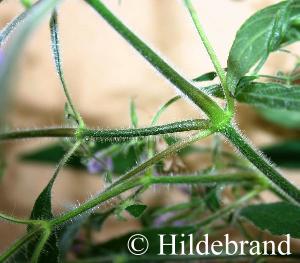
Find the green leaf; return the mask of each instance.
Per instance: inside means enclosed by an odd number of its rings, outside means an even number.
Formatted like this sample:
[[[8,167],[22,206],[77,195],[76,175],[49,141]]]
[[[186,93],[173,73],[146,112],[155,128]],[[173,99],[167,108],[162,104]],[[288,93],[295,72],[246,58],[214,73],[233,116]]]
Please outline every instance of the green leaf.
[[[290,140],[286,141],[276,144],[264,147],[261,149],[268,158],[277,165],[284,168],[288,168],[299,169],[300,167],[300,140],[294,139],[296,140]]]
[[[240,214],[254,224],[260,229],[269,231],[272,235],[282,235],[289,234],[295,238],[300,238],[300,207],[294,205],[289,203],[283,202],[279,202],[277,203],[254,205],[249,206],[242,209]]]
[[[147,207],[146,205],[140,204],[135,204],[128,206],[124,209],[128,212],[134,217],[137,218],[141,216]]]
[[[207,73],[206,73],[202,75],[200,75],[200,76],[193,79],[193,81],[197,82],[210,81],[214,80],[217,76],[217,73],[215,72],[209,72]]]
[[[20,155],[21,161],[31,162],[35,162],[47,164],[51,164],[55,165],[59,162],[66,152],[66,149],[59,143],[55,143],[41,148],[28,153],[24,153]],[[130,145],[129,147],[123,147],[127,149],[123,150],[121,146],[119,151],[113,154],[112,158],[113,164],[113,173],[117,175],[123,174],[136,165],[136,163],[140,161],[140,156],[138,155],[134,145]],[[86,166],[83,164],[80,156],[76,155],[71,159],[67,162],[66,167],[74,169],[82,170],[86,170]],[[95,153],[99,151],[104,150],[116,143],[112,142],[95,142],[95,148],[93,149]],[[145,144],[140,144],[139,147],[141,151]],[[124,143],[119,143],[120,146],[124,145]]]
[[[20,159],[23,161],[29,162],[33,162],[51,164],[55,165],[56,164],[60,161],[66,152],[66,149],[61,144],[57,143],[58,144],[52,144],[32,151],[28,153],[24,153],[20,155]],[[75,169],[86,169],[86,167],[81,163],[81,159],[80,157],[76,155],[71,159],[67,162],[66,167],[72,168]]]
[[[180,99],[181,99],[181,96],[177,95],[179,96],[176,96],[167,101],[165,104],[163,104],[154,116],[151,122],[151,125],[155,125],[158,121],[162,113],[171,105]]]
[[[259,108],[255,107],[260,115],[268,121],[280,126],[291,129],[299,129],[300,127],[300,116],[299,112],[295,111],[291,111],[280,109],[282,110],[278,110],[263,108]]]
[[[137,113],[136,106],[135,102],[132,99],[130,102],[130,111],[131,123],[132,127],[137,128],[138,126],[138,117]]]
[[[256,71],[258,71],[267,59],[270,53],[277,50],[282,47],[282,46],[300,40],[299,27],[295,21],[298,21],[300,14],[300,8],[299,1],[295,0],[288,0],[268,7],[256,13],[245,22],[239,30],[230,51],[228,63],[227,83],[234,95],[239,80],[254,66],[258,64]]]
[[[294,111],[300,111],[300,86],[287,87],[283,85],[275,83],[264,83],[252,82],[239,88],[236,93],[236,99],[240,102],[242,102],[253,105],[257,107],[283,110]]]

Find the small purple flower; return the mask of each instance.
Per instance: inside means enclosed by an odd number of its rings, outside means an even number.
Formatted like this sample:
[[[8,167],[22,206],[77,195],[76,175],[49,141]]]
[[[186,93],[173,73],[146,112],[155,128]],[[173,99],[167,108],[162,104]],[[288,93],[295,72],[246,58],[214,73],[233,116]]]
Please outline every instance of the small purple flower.
[[[163,214],[160,216],[156,217],[154,221],[153,220],[153,225],[157,227],[163,226],[166,222],[174,216],[174,213],[172,212],[168,212],[164,214]]]
[[[168,220],[169,222],[172,218],[172,217],[176,216],[176,213],[172,212],[168,212],[164,214],[160,216],[159,216],[154,220],[153,225],[156,227],[161,227],[165,225],[168,225]],[[180,220],[171,221],[169,225],[174,226],[178,226],[176,227],[182,226],[184,225],[184,221]]]
[[[99,152],[95,154],[95,156],[90,159],[87,164],[87,168],[89,173],[94,174],[101,173],[105,171],[112,171],[113,169],[113,165],[112,158],[108,156],[103,156],[101,152]]]

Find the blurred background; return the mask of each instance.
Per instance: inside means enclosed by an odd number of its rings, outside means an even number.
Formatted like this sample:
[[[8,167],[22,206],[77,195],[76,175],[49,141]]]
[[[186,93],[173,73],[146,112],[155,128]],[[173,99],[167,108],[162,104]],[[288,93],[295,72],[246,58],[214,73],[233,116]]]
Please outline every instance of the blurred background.
[[[59,18],[61,46],[66,81],[75,104],[90,127],[109,128],[130,126],[129,110],[130,97],[136,101],[141,126],[147,126],[159,106],[176,94],[175,89],[158,74],[113,30],[82,0],[65,0],[59,9]],[[154,47],[180,71],[190,79],[213,69],[212,65],[181,1],[169,0],[110,0],[104,2],[137,33]],[[7,118],[7,122],[10,128],[30,128],[63,125],[64,118],[63,114],[65,99],[53,63],[50,47],[48,22],[44,21],[34,33],[26,45],[19,60],[19,66],[14,74],[13,85],[14,91]],[[4,150],[6,161],[6,169],[0,185],[0,211],[20,217],[28,217],[36,198],[51,177],[54,167],[50,165],[40,165],[22,162],[17,159],[19,154],[53,142],[49,138],[5,143]],[[205,29],[222,63],[225,67],[228,54],[236,32],[245,19],[259,9],[279,1],[269,0],[212,0],[208,1],[194,1]],[[104,188],[99,177],[65,168],[57,180],[54,188],[53,203],[57,213],[77,202],[81,202]],[[238,105],[237,118],[241,128],[259,147],[287,139],[300,138],[299,129],[289,129],[264,120],[257,112],[245,105]],[[181,100],[175,104],[161,117],[160,124],[183,119],[199,118],[199,112],[188,102]],[[295,62],[294,57],[283,54],[276,54],[271,56],[264,70],[265,73],[274,74],[279,70],[284,72],[292,69]],[[7,0],[0,4],[0,22],[1,28],[24,9],[18,0]],[[25,228],[0,222],[0,251],[24,232]],[[137,222],[118,222],[110,219],[99,238],[103,239],[108,236],[117,235],[138,227]],[[299,171],[283,169],[283,173],[300,186]],[[157,191],[154,198],[163,200],[167,195],[169,201],[176,201],[177,195],[171,195],[169,191]],[[299,46],[295,45],[291,49],[300,51]],[[151,193],[147,193],[149,199],[153,199]]]

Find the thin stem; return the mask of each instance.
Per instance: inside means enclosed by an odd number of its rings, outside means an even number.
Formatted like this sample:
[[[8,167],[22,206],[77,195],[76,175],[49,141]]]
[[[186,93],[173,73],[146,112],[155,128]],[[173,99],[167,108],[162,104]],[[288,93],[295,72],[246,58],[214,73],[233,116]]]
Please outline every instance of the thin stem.
[[[115,185],[108,188],[97,197],[89,201],[77,208],[65,214],[50,221],[50,226],[56,226],[63,223],[80,214],[84,213],[93,208],[110,199],[128,190],[138,186],[146,186],[157,184],[208,184],[212,184],[217,183],[222,184],[250,182],[260,182],[256,180],[258,179],[256,174],[245,173],[247,174],[231,174],[209,175],[205,174],[197,176],[174,176],[152,177],[131,178],[124,180],[120,183]],[[247,195],[245,197],[247,200]]]
[[[264,157],[262,153],[255,149],[250,145],[236,128],[230,126],[225,130],[224,134],[230,141],[243,155],[246,158],[260,171],[262,172],[264,177],[271,181],[276,188],[290,201],[299,205],[300,203],[300,192],[298,188],[282,176]]]
[[[179,151],[187,146],[208,136],[212,134],[212,131],[208,130],[203,130],[196,135],[191,137],[189,137],[174,144],[170,146],[166,149],[158,153],[146,161],[128,172],[118,180],[113,183],[110,187],[112,187],[129,178],[143,171],[152,165],[169,156]]]
[[[29,232],[19,239],[11,246],[0,255],[0,262],[4,262],[11,256],[20,248],[35,237],[37,233],[41,231],[43,229],[41,228],[35,228],[35,229]]]
[[[186,6],[190,14],[201,39],[213,64],[217,74],[218,75],[222,85],[224,92],[224,94],[228,104],[228,109],[232,114],[234,110],[234,101],[230,94],[228,86],[226,80],[226,74],[208,38],[207,37],[205,32],[203,28],[197,15],[197,13],[193,5],[192,4],[191,0],[184,0]]]
[[[101,203],[106,201],[124,192],[137,186],[142,185],[141,180],[142,179],[131,178],[131,179],[126,181],[121,184],[115,186],[108,191],[108,190],[105,191],[97,197],[88,201],[84,204],[79,207],[60,216],[50,221],[49,222],[50,226],[53,227],[61,224],[73,218],[86,212],[95,207],[99,206]]]
[[[127,190],[140,185],[141,183],[140,179],[130,178],[141,172],[162,159],[194,142],[199,140],[211,134],[211,131],[205,130],[206,131],[199,132],[199,134],[190,138],[183,140],[177,143],[172,145],[165,150],[157,154],[145,162],[138,166],[134,168],[112,184],[99,196],[87,202],[75,210],[69,212],[62,216],[51,221],[53,225],[57,225],[70,219],[76,216],[89,210],[98,205],[102,202],[123,192]]]
[[[40,224],[40,222],[42,221],[38,220],[22,219],[13,217],[13,216],[6,215],[2,213],[0,213],[0,218],[4,220],[12,223],[21,224],[32,225],[36,224]]]
[[[173,84],[192,101],[199,107],[207,114],[209,118],[217,122],[223,118],[224,113],[220,106],[207,95],[203,93],[189,81],[181,75],[156,53],[144,42],[135,34],[122,22],[99,0],[84,0],[89,4],[124,38],[151,64],[166,78]]]
[[[82,128],[79,130],[75,128],[50,128],[30,130],[23,130],[4,133],[0,135],[0,141],[6,140],[17,139],[33,138],[50,137],[67,137],[72,138],[78,136],[83,138],[111,140],[123,138],[124,139],[136,137],[143,137],[152,135],[156,135],[181,132],[196,130],[206,129],[210,127],[210,122],[206,120],[197,119],[195,120],[190,120],[177,122],[164,125],[160,125],[151,127],[142,128],[116,129],[101,130],[91,129]]]
[[[41,237],[35,249],[34,250],[31,260],[31,263],[37,263],[39,262],[39,258],[41,254],[42,250],[43,252],[44,247],[48,240],[51,234],[51,230],[46,228],[43,232]]]
[[[180,98],[181,100],[181,96],[176,96],[172,98],[163,105],[162,105],[154,116],[151,122],[151,126],[152,126],[156,125],[159,119],[159,118],[164,111],[172,104],[179,100]]]
[[[154,176],[149,178],[150,185],[151,184],[213,184],[217,183],[224,184],[229,184],[247,182],[257,182],[259,181],[256,173],[233,173],[231,174],[208,174],[176,176]]]
[[[78,111],[76,109],[74,105],[66,84],[62,67],[62,62],[60,50],[59,32],[58,25],[57,14],[56,10],[54,10],[51,17],[50,22],[51,43],[52,49],[55,65],[61,84],[68,103],[80,127],[84,127],[84,122]]]
[[[265,187],[259,186],[259,187],[249,192],[231,204],[219,210],[205,219],[196,224],[195,227],[198,228],[202,227],[209,224],[215,220],[223,217],[229,213],[233,210],[239,207],[251,199],[256,196],[261,192],[267,188]]]

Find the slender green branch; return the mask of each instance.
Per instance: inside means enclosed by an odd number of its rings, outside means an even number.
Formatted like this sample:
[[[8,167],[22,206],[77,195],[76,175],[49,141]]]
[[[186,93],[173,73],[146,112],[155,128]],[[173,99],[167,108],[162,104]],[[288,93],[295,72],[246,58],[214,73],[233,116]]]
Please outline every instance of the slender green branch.
[[[19,239],[12,245],[0,255],[0,262],[4,262],[16,252],[16,251],[34,238],[36,237],[36,236],[42,229],[43,228],[39,227],[27,233],[22,237]]]
[[[153,176],[149,178],[149,183],[152,184],[213,184],[217,183],[224,184],[230,184],[248,182],[253,182],[251,183],[259,182],[259,179],[255,173],[234,173],[230,174],[220,174],[222,175],[215,174],[217,175],[209,174],[196,175],[170,176]]]
[[[221,82],[228,105],[228,109],[232,114],[234,110],[234,101],[230,94],[226,80],[226,74],[218,59],[218,58],[208,38],[207,37],[205,32],[201,24],[197,15],[197,13],[193,5],[192,4],[191,0],[184,0],[186,6],[191,16],[195,26],[204,45],[208,53]]]
[[[216,122],[223,118],[224,113],[223,111],[216,102],[212,100],[209,96],[203,93],[189,81],[181,75],[159,56],[144,42],[135,34],[122,22],[99,0],[84,0],[88,3],[125,39],[151,64],[164,76],[173,84],[184,94],[207,114],[209,118]]]
[[[85,127],[84,122],[78,111],[76,109],[74,105],[66,84],[62,67],[62,62],[60,50],[59,32],[58,27],[57,13],[56,10],[54,10],[51,17],[50,22],[50,27],[51,39],[52,45],[51,43],[56,70],[58,74],[62,87],[68,103],[80,127]]]
[[[40,224],[40,222],[42,221],[38,220],[22,219],[13,217],[13,216],[6,215],[2,213],[0,213],[0,219],[2,219],[9,222],[19,224],[24,224],[29,225]]]
[[[181,100],[181,96],[176,96],[172,98],[163,105],[160,108],[154,116],[151,122],[151,126],[156,125],[156,122],[157,124],[159,118],[164,111],[172,104],[179,100],[180,98]]]
[[[31,263],[37,263],[39,262],[39,258],[51,234],[51,229],[49,229],[45,228],[36,247],[35,248],[31,259]]]
[[[216,183],[223,184],[242,183],[246,182],[251,183],[257,182],[259,185],[260,181],[258,179],[257,174],[251,173],[240,174],[240,173],[233,174],[229,174],[211,175],[207,174],[191,176],[166,176],[156,177],[152,176],[136,178],[131,178],[122,181],[122,183],[117,184],[108,188],[97,197],[93,199],[88,201],[84,204],[77,208],[65,214],[50,221],[50,226],[55,226],[63,223],[78,215],[86,212],[91,209],[112,198],[128,190],[138,186],[146,186],[157,184],[212,184]],[[243,200],[247,200],[247,194]]]
[[[97,197],[90,200],[85,203],[77,208],[66,213],[50,221],[49,222],[50,226],[53,227],[61,224],[79,215],[83,214],[87,212],[91,209],[100,205],[101,203],[106,201],[128,190],[138,186],[141,185],[141,179],[131,178],[131,179],[124,182],[115,186],[108,191],[108,190],[105,191]]]
[[[140,185],[144,181],[139,181],[144,178],[130,178],[138,174],[157,162],[175,152],[183,148],[192,143],[210,135],[212,131],[205,130],[192,137],[181,141],[177,143],[172,145],[165,150],[157,154],[145,162],[131,170],[118,180],[109,186],[102,194],[95,198],[87,202],[78,208],[67,213],[51,221],[51,225],[57,225],[62,223],[82,213],[86,212],[94,207],[107,200],[123,192],[132,188]]]
[[[204,130],[200,132],[197,135],[189,137],[174,144],[170,146],[166,149],[158,153],[146,161],[128,172],[118,180],[113,183],[110,187],[112,187],[129,178],[137,174],[138,174],[161,160],[179,151],[191,144],[204,138],[212,134],[212,131],[208,130]]]
[[[70,128],[50,128],[30,130],[23,130],[4,133],[0,135],[0,141],[6,140],[17,139],[33,138],[48,137],[67,137],[71,138],[76,137],[94,139],[112,140],[117,139],[124,139],[136,137],[142,137],[147,136],[181,132],[206,129],[211,126],[210,122],[206,120],[197,119],[195,120],[190,120],[177,122],[164,125],[143,128],[115,129],[101,130],[81,128],[82,129]]]
[[[246,194],[231,204],[219,210],[205,219],[200,221],[199,223],[195,224],[195,227],[198,228],[202,227],[205,225],[207,225],[214,221],[214,220],[219,219],[225,216],[233,210],[239,207],[256,196],[264,190],[267,188],[264,186],[258,186],[258,187],[251,191]]]
[[[300,190],[281,175],[263,156],[258,150],[253,148],[245,139],[237,129],[231,126],[230,126],[225,130],[224,134],[230,141],[244,156],[246,158],[260,171],[264,174],[264,176],[268,178],[278,190],[280,192],[290,201],[299,205],[300,203]]]

